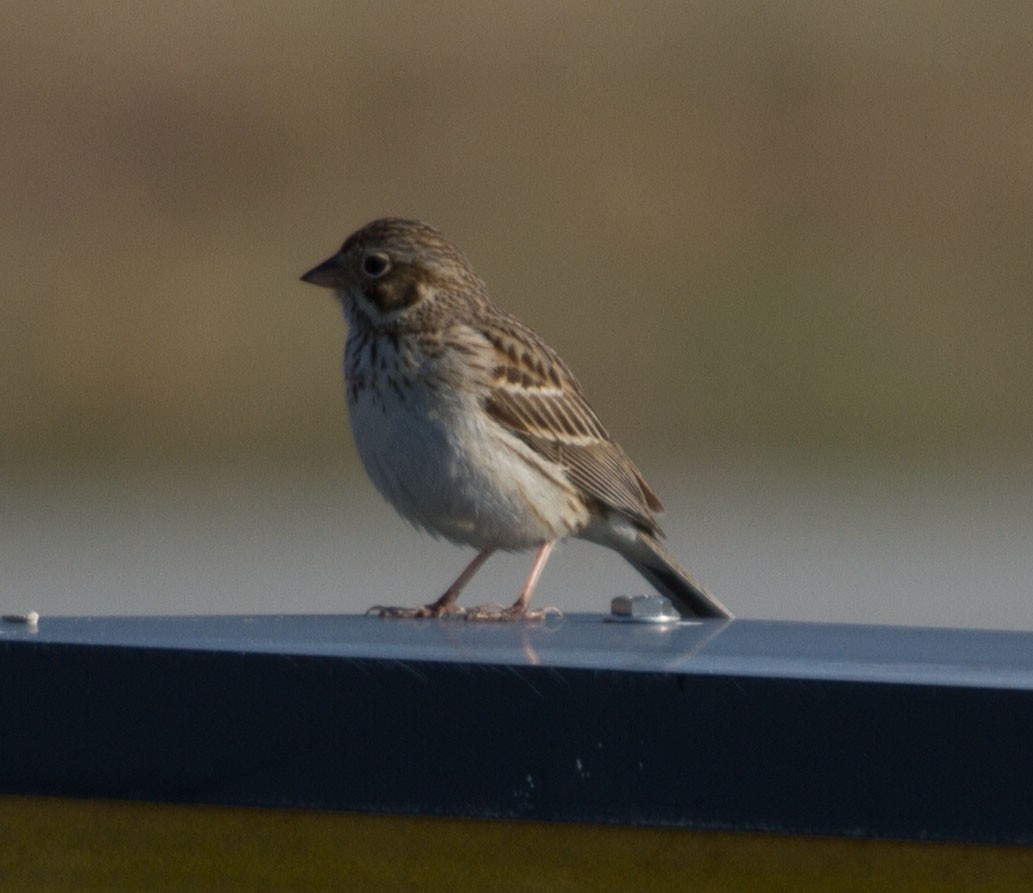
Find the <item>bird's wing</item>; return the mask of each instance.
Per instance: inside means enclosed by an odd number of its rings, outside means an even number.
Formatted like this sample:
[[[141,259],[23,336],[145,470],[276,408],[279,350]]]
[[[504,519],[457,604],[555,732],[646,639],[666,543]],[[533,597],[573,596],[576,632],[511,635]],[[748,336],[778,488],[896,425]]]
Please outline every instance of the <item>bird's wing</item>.
[[[530,329],[513,319],[508,326],[484,333],[493,350],[492,378],[485,408],[493,419],[564,470],[568,478],[584,495],[628,516],[647,531],[660,533],[653,513],[663,511],[662,503],[624,452],[611,438],[584,397],[580,385],[560,358]]]

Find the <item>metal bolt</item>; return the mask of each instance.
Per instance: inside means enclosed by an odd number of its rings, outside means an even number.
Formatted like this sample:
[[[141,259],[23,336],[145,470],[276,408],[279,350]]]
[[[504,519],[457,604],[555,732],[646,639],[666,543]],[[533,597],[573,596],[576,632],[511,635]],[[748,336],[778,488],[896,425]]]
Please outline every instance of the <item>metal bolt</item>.
[[[35,611],[31,611],[24,614],[11,614],[3,615],[1,619],[6,623],[13,623],[24,624],[33,630],[37,628],[39,619],[39,614]]]
[[[659,624],[677,622],[681,620],[681,616],[673,606],[669,599],[658,594],[648,594],[650,595],[618,596],[611,601],[611,619],[624,622],[653,623]]]

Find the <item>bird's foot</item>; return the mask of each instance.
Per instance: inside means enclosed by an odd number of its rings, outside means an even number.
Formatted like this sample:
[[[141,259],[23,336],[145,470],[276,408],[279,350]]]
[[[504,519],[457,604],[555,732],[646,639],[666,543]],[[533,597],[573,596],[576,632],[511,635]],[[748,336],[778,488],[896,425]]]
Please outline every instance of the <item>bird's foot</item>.
[[[367,616],[372,615],[384,618],[436,618],[465,615],[465,609],[455,604],[440,604],[436,602],[431,604],[411,608],[375,605],[370,608],[365,612]]]
[[[562,617],[562,613],[556,607],[550,607],[539,609],[530,609],[518,603],[507,607],[499,604],[495,603],[472,607],[466,610],[463,616],[463,620],[474,621],[492,621],[501,622],[526,620],[541,621],[551,616],[557,616]]]

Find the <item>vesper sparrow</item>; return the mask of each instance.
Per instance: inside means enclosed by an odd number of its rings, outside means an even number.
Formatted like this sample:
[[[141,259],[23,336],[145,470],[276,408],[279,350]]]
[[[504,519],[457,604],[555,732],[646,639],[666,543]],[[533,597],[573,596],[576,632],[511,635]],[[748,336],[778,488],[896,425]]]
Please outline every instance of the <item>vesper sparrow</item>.
[[[536,333],[490,300],[486,287],[460,251],[431,226],[417,221],[389,218],[370,223],[346,239],[339,252],[301,277],[303,281],[332,289],[343,307],[348,326],[344,368],[351,427],[358,451],[371,481],[400,514],[416,526],[480,552],[436,602],[416,608],[373,608],[384,617],[431,617],[460,613],[470,619],[508,619],[543,616],[527,608],[536,584],[556,541],[576,536],[615,549],[687,616],[730,618],[731,614],[685,572],[659,542],[662,533],[655,518],[663,505],[634,465],[603,427],[567,365]],[[488,606],[463,610],[456,602],[461,590],[496,550],[518,551],[538,549],[529,577],[512,607]]]

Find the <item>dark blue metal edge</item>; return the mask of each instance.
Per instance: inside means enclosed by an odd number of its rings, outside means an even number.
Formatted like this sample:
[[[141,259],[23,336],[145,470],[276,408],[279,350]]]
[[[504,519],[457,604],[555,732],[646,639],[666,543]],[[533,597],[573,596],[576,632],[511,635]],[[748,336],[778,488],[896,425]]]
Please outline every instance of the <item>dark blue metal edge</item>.
[[[0,626],[0,793],[311,808],[350,811],[1020,844],[1033,842],[1033,634],[733,621],[663,629],[605,623],[600,617],[577,615],[553,624],[482,625],[443,621],[409,622],[357,617],[187,618],[43,618],[37,631]]]

